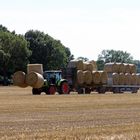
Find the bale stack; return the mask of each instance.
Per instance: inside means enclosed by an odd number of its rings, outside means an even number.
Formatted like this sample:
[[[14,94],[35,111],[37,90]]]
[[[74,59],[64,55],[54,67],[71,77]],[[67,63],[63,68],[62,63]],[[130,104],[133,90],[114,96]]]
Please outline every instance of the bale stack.
[[[22,71],[18,71],[14,73],[13,78],[13,84],[20,87],[24,88],[28,86],[25,81],[26,77],[26,74]]]
[[[83,71],[84,83],[88,85],[90,85],[92,82],[92,75],[91,71]]]
[[[140,85],[140,73],[135,74],[137,75],[137,85]]]
[[[27,74],[29,74],[31,72],[36,72],[42,75],[43,75],[43,68],[42,64],[28,64],[27,67]]]
[[[118,72],[118,65],[115,63],[106,63],[104,67],[104,71],[106,71],[108,73],[114,73]]]
[[[44,83],[44,79],[42,75],[36,72],[31,72],[27,74],[26,77],[26,83],[30,86],[34,88],[41,88],[42,87]]]
[[[101,79],[101,75],[99,71],[92,71],[92,80],[93,84],[100,84]]]
[[[117,73],[113,73],[112,76],[113,85],[118,85],[119,81],[119,74]]]
[[[84,78],[83,71],[82,70],[78,70],[77,73],[77,83],[80,85],[84,83]]]
[[[131,85],[137,85],[137,76],[134,72],[131,76]]]
[[[123,73],[130,73],[130,64],[125,63],[124,65],[125,67],[125,72]]]
[[[118,67],[118,73],[125,73],[125,67],[123,63],[117,63]]]
[[[100,83],[103,84],[107,84],[108,78],[107,72],[103,71],[99,71],[100,75]]]
[[[22,71],[18,71],[14,73],[13,78],[14,85],[21,87],[25,87],[30,86],[34,88],[39,88],[43,86],[44,82],[43,73],[43,69],[42,64],[28,64],[27,67],[27,74],[26,74]]]
[[[127,85],[131,85],[131,81],[132,77],[131,79],[132,75],[129,73],[125,73],[125,79],[124,84]]]
[[[134,64],[129,64],[130,69],[130,73],[136,73],[136,65]]]
[[[124,85],[125,81],[125,74],[124,73],[120,73],[119,76],[118,84],[120,85]]]
[[[81,60],[71,60],[68,64],[68,66],[66,67],[71,68],[77,68],[77,70],[83,70],[83,61]]]

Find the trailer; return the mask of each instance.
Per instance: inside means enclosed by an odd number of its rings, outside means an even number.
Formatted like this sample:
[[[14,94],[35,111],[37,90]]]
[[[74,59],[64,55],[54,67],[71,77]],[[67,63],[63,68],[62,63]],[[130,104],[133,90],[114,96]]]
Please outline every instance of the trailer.
[[[140,85],[114,85],[113,82],[112,74],[110,73],[108,73],[108,79],[106,84],[96,84],[92,83],[88,85],[89,84],[82,83],[84,84],[78,84],[77,81],[77,69],[75,68],[67,68],[62,71],[62,75],[65,80],[66,78],[69,86],[69,89],[70,93],[71,91],[78,92],[78,94],[90,94],[92,92],[97,92],[101,94],[104,94],[105,92],[120,93],[128,92],[133,93],[137,93],[140,87]]]

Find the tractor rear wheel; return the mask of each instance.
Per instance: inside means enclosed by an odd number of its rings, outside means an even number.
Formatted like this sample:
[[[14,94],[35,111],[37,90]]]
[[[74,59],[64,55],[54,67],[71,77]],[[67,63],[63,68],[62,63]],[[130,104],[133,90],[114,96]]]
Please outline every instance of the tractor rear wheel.
[[[32,90],[32,94],[35,95],[40,95],[41,94],[41,90],[37,88],[33,88]]]
[[[54,95],[56,92],[56,87],[54,85],[50,85],[49,90],[48,91],[49,95]]]
[[[69,94],[70,93],[69,90],[69,86],[67,82],[62,82],[60,87],[59,92],[61,94]]]

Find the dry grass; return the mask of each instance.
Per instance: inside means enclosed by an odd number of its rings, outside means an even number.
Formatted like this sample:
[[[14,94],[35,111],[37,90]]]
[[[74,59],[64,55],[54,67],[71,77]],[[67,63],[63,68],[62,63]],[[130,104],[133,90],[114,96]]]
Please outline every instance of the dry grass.
[[[14,87],[0,87],[0,139],[4,140],[27,139],[54,140],[52,139],[59,140],[116,140],[139,140],[140,136],[140,93],[136,94],[124,93],[126,94],[112,94],[108,93],[104,95],[95,94],[85,95],[79,95],[75,94],[71,95],[61,95],[47,96],[49,95],[33,96],[31,93],[31,88],[25,88],[25,89]]]

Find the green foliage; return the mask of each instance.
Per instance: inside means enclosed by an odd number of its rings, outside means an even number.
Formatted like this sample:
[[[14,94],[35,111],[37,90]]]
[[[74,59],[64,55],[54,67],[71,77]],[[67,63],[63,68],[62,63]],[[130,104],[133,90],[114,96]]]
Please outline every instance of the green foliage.
[[[125,50],[125,52],[123,51],[117,50],[119,51],[113,50],[103,50],[99,56],[98,55],[97,65],[99,69],[102,69],[103,68],[105,63],[111,62],[115,62],[128,63],[133,63],[133,57],[129,54],[131,53],[127,53]]]
[[[78,57],[77,60],[83,60],[84,62],[90,60],[88,58],[84,57],[80,56],[82,57]]]
[[[0,73],[5,76],[7,76],[18,70],[25,70],[28,63],[28,59],[31,53],[28,48],[28,46],[27,42],[24,38],[24,37],[20,35],[16,35],[12,33],[0,30],[0,61]]]
[[[68,62],[71,58],[72,56],[69,49],[62,45],[62,43],[58,40],[56,40],[51,37],[47,34],[42,33],[44,32],[29,30],[25,35],[26,40],[30,43],[30,47],[29,47],[32,52],[32,54],[29,60],[30,60],[30,63],[42,63],[44,68],[44,70],[57,69],[59,69],[66,66]]]

